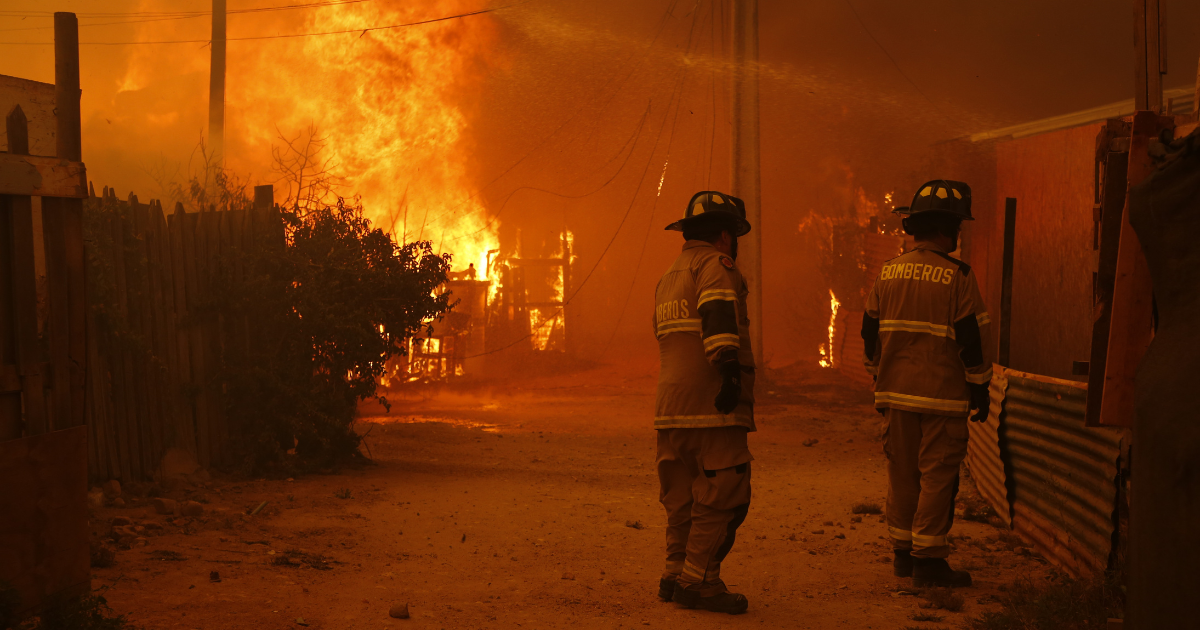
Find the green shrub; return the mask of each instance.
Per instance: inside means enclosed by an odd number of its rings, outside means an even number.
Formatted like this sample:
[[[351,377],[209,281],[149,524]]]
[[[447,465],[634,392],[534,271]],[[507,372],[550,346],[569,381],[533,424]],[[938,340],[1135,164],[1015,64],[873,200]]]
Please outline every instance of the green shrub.
[[[449,293],[434,296],[434,290],[448,278],[450,255],[435,255],[428,241],[399,245],[364,217],[362,208],[339,199],[337,205],[282,212],[284,239],[260,242],[247,251],[240,278],[227,274],[227,285],[214,308],[228,318],[245,317],[246,344],[230,344],[226,351],[224,384],[228,402],[227,415],[248,446],[246,461],[255,472],[273,468],[323,468],[358,457],[359,436],[352,427],[358,401],[376,397],[377,383],[388,359],[404,352],[406,339],[432,329],[432,320],[441,318],[451,308]]]

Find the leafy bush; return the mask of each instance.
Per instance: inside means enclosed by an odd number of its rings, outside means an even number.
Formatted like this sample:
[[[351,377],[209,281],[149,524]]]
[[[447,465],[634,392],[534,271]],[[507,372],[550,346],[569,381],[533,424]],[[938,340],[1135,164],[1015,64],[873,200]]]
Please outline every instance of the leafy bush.
[[[442,317],[450,309],[449,294],[434,295],[434,290],[448,278],[450,255],[435,255],[428,241],[399,245],[387,234],[371,225],[360,207],[339,199],[337,205],[282,212],[283,239],[261,241],[245,252],[240,279],[226,273],[227,286],[214,308],[229,318],[245,317],[246,343],[226,347],[226,388],[229,419],[247,439],[246,461],[256,472],[272,468],[322,468],[358,457],[359,436],[351,429],[358,401],[376,396],[377,381],[389,358],[405,352],[405,339],[432,329],[431,321]]]

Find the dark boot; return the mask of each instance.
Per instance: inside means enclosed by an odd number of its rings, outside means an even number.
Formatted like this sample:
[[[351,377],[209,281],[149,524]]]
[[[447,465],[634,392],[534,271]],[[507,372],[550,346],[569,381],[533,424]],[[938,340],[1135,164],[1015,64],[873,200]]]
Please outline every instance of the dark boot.
[[[971,586],[972,582],[970,574],[965,571],[958,571],[951,569],[946,560],[941,558],[913,558],[913,571],[914,587],[964,587]]]
[[[699,591],[685,589],[676,582],[672,600],[686,608],[691,609],[697,608],[713,612],[721,612],[729,614],[742,614],[748,609],[748,601],[744,595],[727,592],[708,597],[701,597]]]
[[[676,580],[674,577],[668,578],[665,577],[660,579],[658,594],[659,598],[667,602],[671,601],[675,590]]]
[[[913,573],[913,559],[909,550],[903,549],[896,549],[894,552],[893,566],[894,576],[904,578],[912,577]]]

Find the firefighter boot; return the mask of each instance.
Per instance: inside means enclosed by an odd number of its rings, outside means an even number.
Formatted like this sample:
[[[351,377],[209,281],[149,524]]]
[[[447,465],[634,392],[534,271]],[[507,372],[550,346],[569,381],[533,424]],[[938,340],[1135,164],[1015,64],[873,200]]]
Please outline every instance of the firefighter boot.
[[[912,577],[913,573],[913,560],[910,550],[904,549],[896,549],[894,552],[893,566],[894,576],[904,578]]]
[[[721,593],[717,595],[702,598],[698,590],[686,589],[676,583],[672,600],[686,608],[691,609],[697,608],[713,612],[723,612],[729,614],[742,614],[748,609],[748,601],[744,595],[728,592]]]
[[[677,579],[664,577],[660,579],[658,594],[659,598],[666,602],[670,602],[672,599]]]
[[[958,571],[951,569],[946,560],[942,558],[913,558],[913,571],[914,587],[964,587],[971,586],[972,581],[969,573],[965,571]]]

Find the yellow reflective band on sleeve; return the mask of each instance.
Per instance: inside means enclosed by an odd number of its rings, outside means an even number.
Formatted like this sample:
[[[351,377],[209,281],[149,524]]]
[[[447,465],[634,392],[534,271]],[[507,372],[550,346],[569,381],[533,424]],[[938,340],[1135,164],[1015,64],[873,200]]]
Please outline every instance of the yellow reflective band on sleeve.
[[[976,316],[977,322],[979,326],[990,324],[990,315],[986,312],[981,313]]]
[[[727,301],[736,301],[737,297],[736,292],[732,290],[720,289],[711,289],[700,293],[697,303],[698,307],[710,301],[718,300]]]
[[[657,335],[660,336],[670,333],[679,332],[692,332],[699,333],[703,331],[701,327],[702,321],[699,319],[692,319],[679,319],[665,320],[657,324]]]
[[[882,404],[893,404],[901,406],[931,409],[942,411],[966,413],[969,411],[969,401],[939,399],[889,392],[875,392],[875,400],[876,406]]]
[[[968,372],[966,375],[966,382],[974,384],[984,384],[991,380],[993,373],[991,368],[988,368],[985,373],[975,374]]]
[[[955,335],[953,328],[949,326],[936,324],[927,322],[900,320],[880,320],[879,332],[893,332],[898,331],[930,334],[936,336],[954,339]]]
[[[924,548],[946,546],[947,544],[947,537],[943,535],[941,536],[930,536],[913,533],[912,536],[912,540],[914,548]]]
[[[888,525],[888,531],[891,538],[896,540],[907,541],[911,541],[913,538],[911,531],[898,529]]]
[[[730,333],[723,333],[710,336],[703,339],[703,343],[705,350],[711,350],[718,347],[730,346],[735,347],[740,347],[740,342],[739,335]]]
[[[683,571],[684,561],[680,560],[676,561],[672,561],[668,560],[665,567],[665,573],[671,574],[678,575]]]

